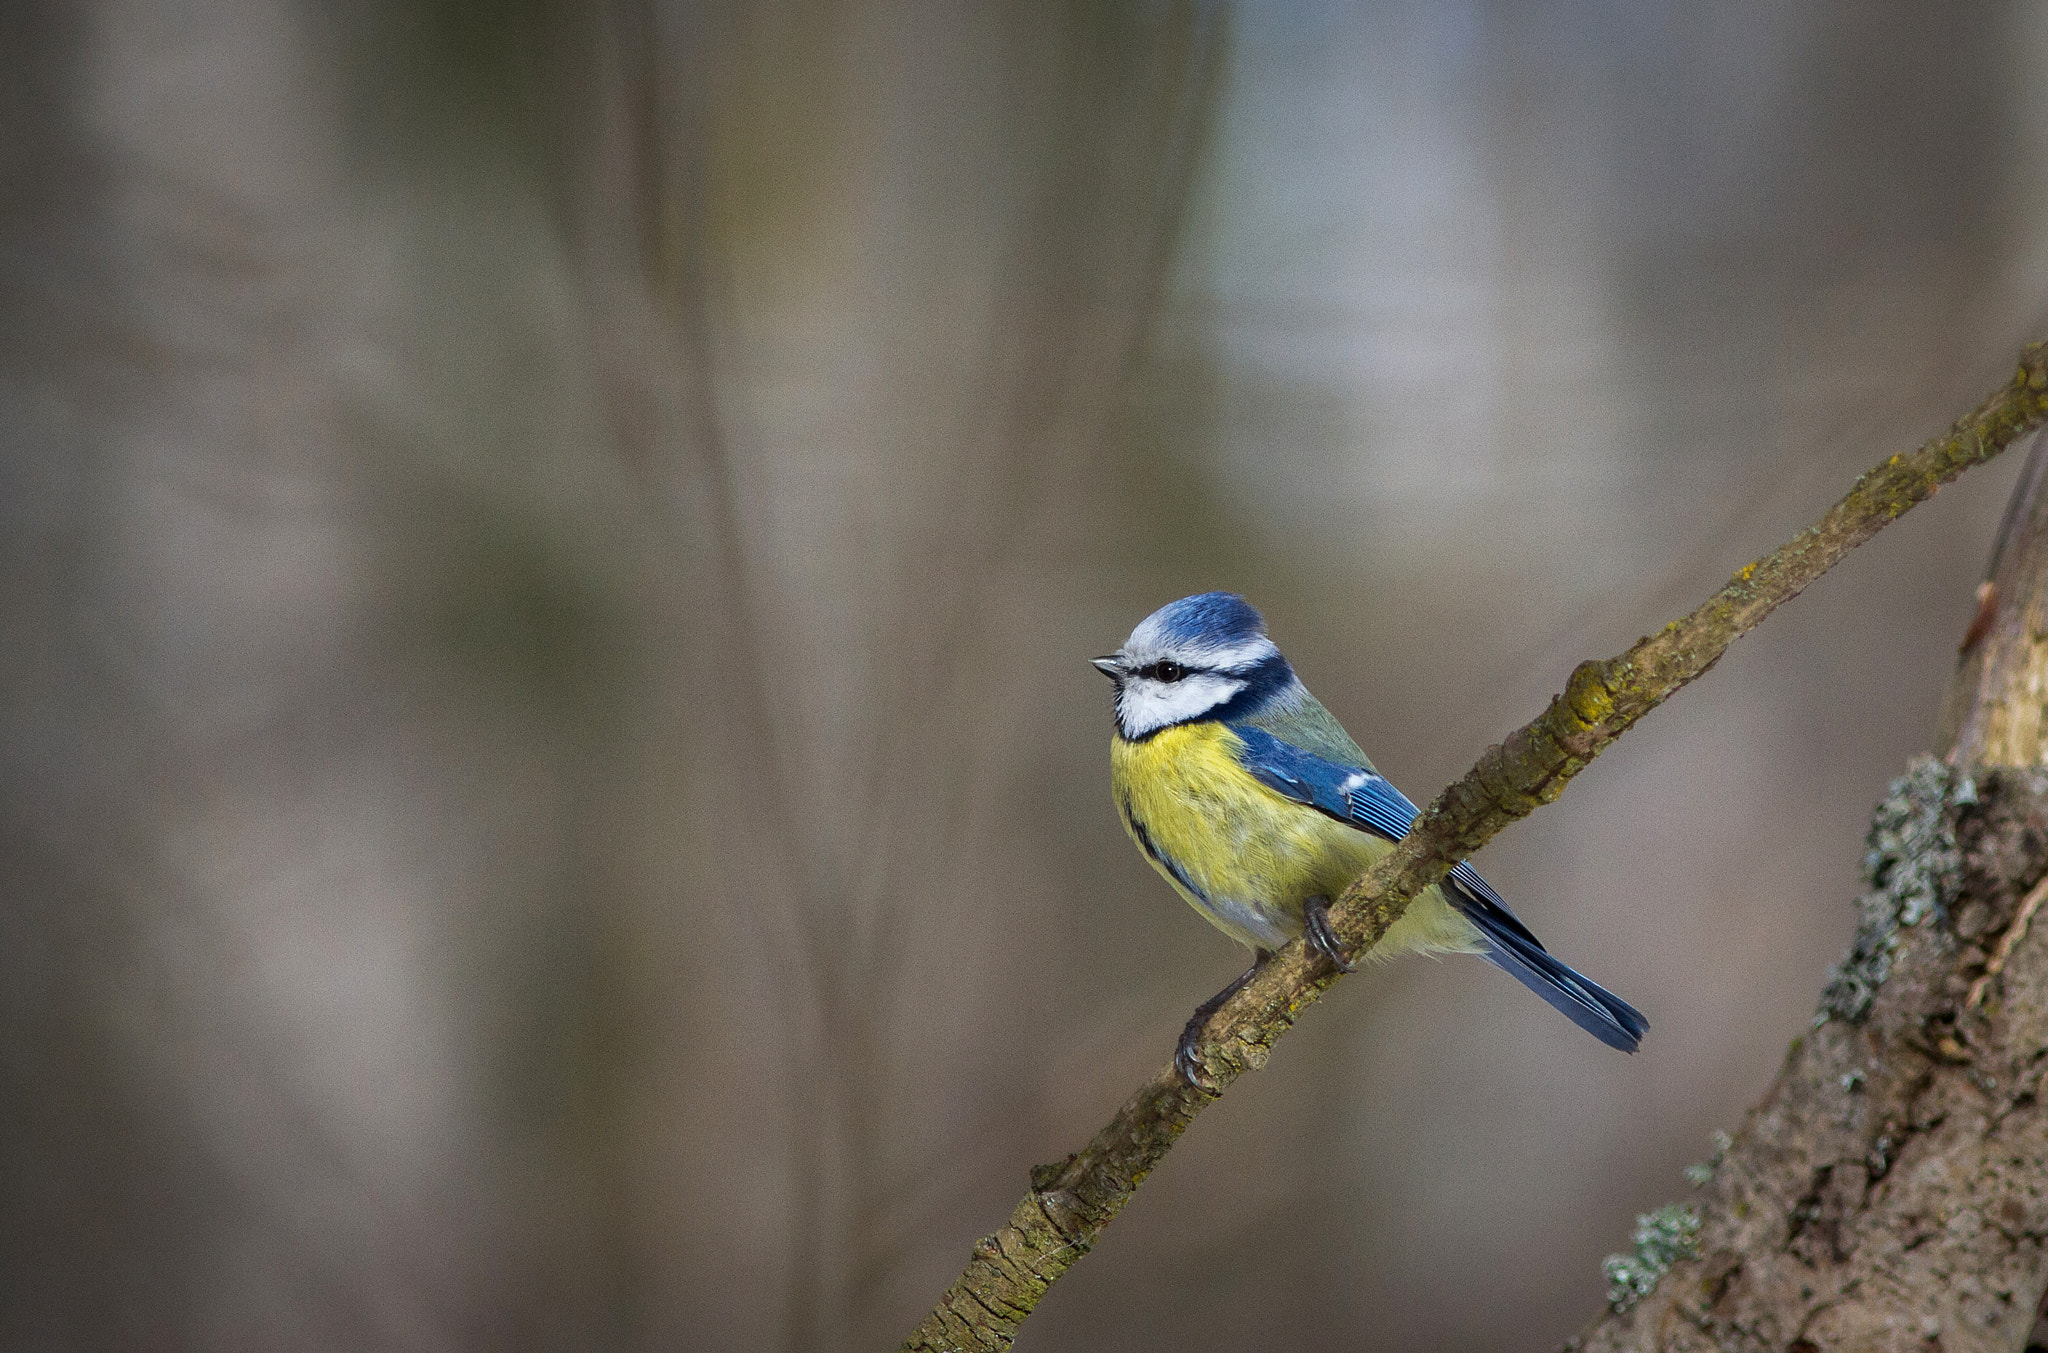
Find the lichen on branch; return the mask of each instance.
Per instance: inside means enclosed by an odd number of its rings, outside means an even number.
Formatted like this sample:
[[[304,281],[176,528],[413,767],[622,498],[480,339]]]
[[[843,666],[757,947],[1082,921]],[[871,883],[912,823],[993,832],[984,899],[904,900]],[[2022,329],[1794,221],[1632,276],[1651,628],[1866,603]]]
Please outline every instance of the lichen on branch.
[[[1632,1237],[1633,1253],[1609,1256],[1601,1265],[1609,1286],[1607,1298],[1611,1310],[1624,1313],[1655,1289],[1660,1278],[1679,1260],[1697,1258],[1701,1217],[1696,1207],[1674,1203],[1638,1216]]]
[[[1859,923],[1849,952],[1835,968],[1819,1002],[1815,1025],[1832,1018],[1861,1024],[1890,972],[1901,927],[1914,927],[1929,919],[1947,921],[1949,903],[1960,887],[1961,855],[1955,833],[1955,810],[1977,801],[1974,777],[1930,756],[1916,757],[1905,774],[1894,780],[1873,814],[1862,868],[1867,890],[1857,901]]]

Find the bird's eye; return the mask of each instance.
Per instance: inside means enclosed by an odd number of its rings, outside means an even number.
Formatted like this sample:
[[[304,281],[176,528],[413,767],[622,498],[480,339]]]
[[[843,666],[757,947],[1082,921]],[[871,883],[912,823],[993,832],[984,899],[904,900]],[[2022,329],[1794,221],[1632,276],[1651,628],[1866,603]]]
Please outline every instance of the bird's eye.
[[[1175,662],[1169,661],[1161,661],[1155,665],[1155,678],[1161,682],[1170,683],[1181,681],[1186,674],[1185,669]]]

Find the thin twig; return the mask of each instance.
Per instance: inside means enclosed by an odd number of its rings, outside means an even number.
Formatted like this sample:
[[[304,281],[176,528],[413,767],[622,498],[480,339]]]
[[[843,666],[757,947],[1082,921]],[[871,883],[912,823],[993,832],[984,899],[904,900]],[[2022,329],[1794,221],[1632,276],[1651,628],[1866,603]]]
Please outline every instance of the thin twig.
[[[1973,982],[1966,999],[1965,1008],[1974,1008],[1980,1003],[1990,982],[2002,972],[2016,945],[2025,935],[2032,916],[2048,896],[2048,876],[2044,876],[2026,895],[2013,921],[1998,942],[1981,975]]]
[[[1964,470],[1991,459],[2048,416],[2048,344],[2025,348],[2013,379],[1944,435],[1872,468],[1816,524],[1740,571],[1708,602],[1612,659],[1582,663],[1545,713],[1484,754],[1471,772],[1440,794],[1401,842],[1345,891],[1330,919],[1354,958],[1375,943],[1404,911],[1408,901],[1513,821],[1556,798],[1569,780],[1646,713],[1713,666],[1730,644],[1871,536]],[[1213,1088],[1189,1087],[1170,1063],[1154,1074],[1081,1151],[1032,1172],[1032,1186],[1003,1228],[976,1244],[967,1267],[903,1345],[904,1353],[959,1353],[1006,1348],[1050,1286],[1082,1256],[1199,1112],[1237,1076],[1264,1063],[1273,1045],[1341,973],[1298,941],[1290,944],[1211,1021],[1218,1034],[1200,1053]]]

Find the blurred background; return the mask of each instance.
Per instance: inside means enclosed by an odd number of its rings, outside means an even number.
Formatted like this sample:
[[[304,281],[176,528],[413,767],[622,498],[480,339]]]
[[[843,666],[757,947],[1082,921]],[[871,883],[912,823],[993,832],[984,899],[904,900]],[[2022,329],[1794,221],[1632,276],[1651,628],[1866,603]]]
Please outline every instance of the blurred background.
[[[1025,1189],[1027,1168],[1076,1148],[1168,1051],[1187,1013],[1243,964],[1137,857],[1107,803],[1108,691],[1086,664],[1163,601],[1210,587],[1247,592],[1308,683],[1420,800],[1544,703],[1578,659],[1619,651],[1815,515],[1867,464],[1934,434],[2002,379],[2048,312],[2048,11],[2018,3],[1240,3],[431,0],[13,0],[0,18],[0,1346],[43,1349],[856,1349],[893,1347]],[[1544,1348],[1592,1316],[1635,1212],[1686,1194],[1680,1170],[1763,1089],[1848,938],[1867,809],[1932,729],[2017,456],[1947,489],[1782,613],[1480,861],[1551,948],[1644,1008],[1654,1031],[1633,1059],[1605,1050],[1480,962],[1411,960],[1343,984],[1258,1075],[1209,1112],[1024,1333],[1028,1349]]]

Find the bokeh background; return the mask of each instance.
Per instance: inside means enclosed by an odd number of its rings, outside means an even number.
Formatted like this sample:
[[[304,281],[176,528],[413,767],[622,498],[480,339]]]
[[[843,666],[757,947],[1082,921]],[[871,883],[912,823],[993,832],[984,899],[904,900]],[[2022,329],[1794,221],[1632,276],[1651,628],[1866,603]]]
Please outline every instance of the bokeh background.
[[[1106,801],[1107,691],[1086,664],[1159,603],[1212,586],[1247,592],[1309,683],[1412,794],[1425,799],[1557,690],[1574,661],[1619,650],[1817,513],[1864,465],[1933,434],[2001,379],[2048,309],[2048,11],[2022,3],[1131,3],[11,0],[0,20],[0,1341],[23,1349],[851,1349],[893,1347],[1023,1190],[1027,1168],[1080,1145],[1243,959],[1140,863]],[[2016,457],[1949,488],[1784,611],[1481,861],[1552,948],[1643,1007],[1655,1027],[1635,1058],[1604,1050],[1482,963],[1410,961],[1349,982],[1201,1123],[1025,1332],[1029,1349],[1522,1349],[1554,1345],[1598,1308],[1599,1263],[1764,1086],[1848,938],[1866,810],[1932,728]]]

